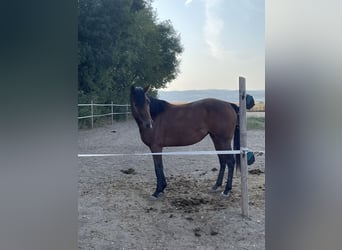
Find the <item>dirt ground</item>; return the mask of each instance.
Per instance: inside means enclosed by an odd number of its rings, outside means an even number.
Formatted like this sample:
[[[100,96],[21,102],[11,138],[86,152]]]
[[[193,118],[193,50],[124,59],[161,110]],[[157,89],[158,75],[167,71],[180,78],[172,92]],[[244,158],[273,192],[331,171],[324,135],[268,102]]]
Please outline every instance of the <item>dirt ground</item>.
[[[265,235],[265,174],[264,154],[257,156],[256,161],[249,169],[249,190],[250,218],[241,217],[240,198],[240,173],[235,173],[232,194],[227,198],[222,197],[219,192],[213,193],[209,191],[216,181],[219,165],[217,156],[164,156],[164,169],[168,185],[164,196],[156,201],[151,201],[150,196],[155,188],[156,179],[151,156],[127,156],[79,158],[79,249],[203,249],[207,250],[216,249],[265,249]],[[130,120],[109,126],[79,131],[79,153],[128,153],[149,152],[147,147],[141,142],[137,126],[134,121]],[[248,134],[248,147],[255,150],[264,150],[264,130],[250,130]],[[215,150],[209,136],[199,143],[188,147],[167,148],[163,151],[208,150]]]

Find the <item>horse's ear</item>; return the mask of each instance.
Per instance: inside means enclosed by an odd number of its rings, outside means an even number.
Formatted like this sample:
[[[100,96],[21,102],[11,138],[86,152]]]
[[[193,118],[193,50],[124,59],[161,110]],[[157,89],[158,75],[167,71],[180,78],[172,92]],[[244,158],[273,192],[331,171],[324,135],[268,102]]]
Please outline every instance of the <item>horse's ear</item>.
[[[143,88],[143,89],[145,93],[150,89],[150,85],[146,86]]]
[[[132,84],[130,89],[131,93],[133,93],[135,89],[135,86],[133,85]]]

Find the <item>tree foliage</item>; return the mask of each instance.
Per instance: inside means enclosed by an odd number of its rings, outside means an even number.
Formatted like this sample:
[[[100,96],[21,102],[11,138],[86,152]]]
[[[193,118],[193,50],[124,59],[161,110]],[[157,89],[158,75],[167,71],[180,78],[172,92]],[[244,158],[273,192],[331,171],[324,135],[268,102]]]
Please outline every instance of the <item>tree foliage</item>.
[[[79,85],[79,102],[89,102],[91,99],[98,102],[127,102],[129,89],[132,84],[141,85],[150,85],[155,89],[163,88],[178,75],[179,56],[183,50],[180,42],[180,38],[169,21],[158,22],[150,1],[142,0],[79,0],[79,26],[78,37],[79,59],[78,71]]]

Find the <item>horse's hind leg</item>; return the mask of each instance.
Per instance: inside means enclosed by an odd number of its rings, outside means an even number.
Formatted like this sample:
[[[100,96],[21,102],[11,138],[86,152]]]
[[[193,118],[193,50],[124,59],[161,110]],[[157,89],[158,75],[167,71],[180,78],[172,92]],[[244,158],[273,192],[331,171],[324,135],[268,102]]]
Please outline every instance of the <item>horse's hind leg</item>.
[[[218,155],[220,164],[220,169],[218,175],[217,180],[215,184],[212,189],[213,190],[218,190],[216,189],[222,185],[222,184],[225,170],[227,161],[226,159],[226,155]]]
[[[218,175],[217,180],[215,184],[212,189],[215,190],[222,185],[225,170],[228,160],[228,155],[218,155],[220,164],[220,169]],[[215,148],[217,151],[222,150],[230,150],[231,148],[230,144],[226,142],[230,140],[223,140],[223,139],[212,134],[210,134],[210,136],[214,144]]]
[[[228,177],[226,186],[224,191],[223,194],[227,196],[232,188],[233,176],[234,172],[234,168],[235,162],[234,155],[228,155]]]

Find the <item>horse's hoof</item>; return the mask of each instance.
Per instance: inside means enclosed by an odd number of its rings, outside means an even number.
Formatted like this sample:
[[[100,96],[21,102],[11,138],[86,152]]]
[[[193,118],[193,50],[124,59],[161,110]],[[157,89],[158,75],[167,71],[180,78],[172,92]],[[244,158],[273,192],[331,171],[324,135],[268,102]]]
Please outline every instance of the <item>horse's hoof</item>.
[[[229,193],[225,194],[224,192],[221,192],[221,196],[225,198],[228,198],[230,196]]]
[[[150,200],[153,201],[155,201],[163,197],[164,197],[164,193],[162,192],[158,193],[157,194],[155,193],[150,196]]]
[[[153,195],[150,196],[150,201],[155,201],[159,198]]]
[[[213,186],[209,191],[210,193],[214,193],[218,192],[218,186]]]

